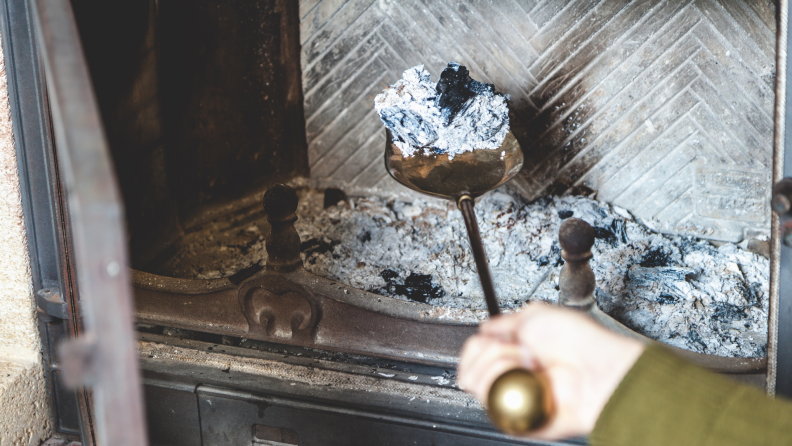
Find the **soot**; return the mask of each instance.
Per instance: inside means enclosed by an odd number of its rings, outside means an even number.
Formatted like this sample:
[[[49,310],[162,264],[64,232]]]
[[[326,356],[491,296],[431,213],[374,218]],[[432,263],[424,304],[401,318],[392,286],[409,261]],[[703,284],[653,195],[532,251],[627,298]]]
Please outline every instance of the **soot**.
[[[687,336],[690,341],[691,342],[697,344],[703,348],[707,347],[706,343],[703,340],[701,336],[698,332],[694,330],[690,330]]]

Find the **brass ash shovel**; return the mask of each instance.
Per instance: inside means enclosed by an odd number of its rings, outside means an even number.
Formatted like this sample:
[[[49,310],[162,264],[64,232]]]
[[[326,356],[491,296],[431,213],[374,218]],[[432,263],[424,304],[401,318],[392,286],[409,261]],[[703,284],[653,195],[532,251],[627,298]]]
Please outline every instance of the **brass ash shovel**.
[[[507,134],[500,148],[496,150],[476,150],[459,154],[450,159],[449,154],[438,154],[420,150],[408,157],[403,156],[402,152],[393,142],[392,134],[387,130],[385,158],[386,169],[391,176],[406,187],[425,194],[455,201],[463,215],[489,314],[496,317],[500,312],[486,255],[482,242],[474,210],[474,199],[505,183],[518,173],[523,164],[523,153],[517,140],[511,132]],[[552,398],[547,381],[542,375],[521,369],[515,369],[504,374],[497,379],[490,390],[487,405],[492,422],[504,432],[516,435],[524,434],[542,427],[553,416]]]

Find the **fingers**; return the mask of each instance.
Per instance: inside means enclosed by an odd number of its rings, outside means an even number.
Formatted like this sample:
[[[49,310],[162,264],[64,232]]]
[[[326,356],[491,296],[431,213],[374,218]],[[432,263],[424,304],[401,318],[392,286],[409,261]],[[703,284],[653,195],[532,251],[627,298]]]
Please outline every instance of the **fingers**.
[[[577,352],[583,345],[591,343],[595,339],[607,332],[587,316],[572,310],[544,305],[528,306],[518,326],[512,336],[518,343],[528,346],[538,358],[543,367],[548,367],[560,361],[575,360],[573,352]]]
[[[643,351],[643,346],[639,342],[622,337],[611,332],[586,315],[566,309],[533,303],[528,305],[518,313],[499,316],[481,324],[479,334],[470,338],[463,349],[458,372],[460,386],[485,403],[493,382],[506,371],[516,368],[540,371],[547,379],[550,386],[556,411],[549,424],[539,431],[529,434],[533,438],[554,439],[586,434],[592,430],[602,409],[621,380]]]
[[[463,389],[471,393],[485,403],[489,390],[494,381],[503,373],[514,368],[524,368],[529,369],[535,367],[535,363],[524,347],[514,343],[507,343],[489,336],[478,335],[469,338],[463,349],[458,370],[458,385]]]
[[[471,389],[480,377],[482,370],[488,366],[490,362],[499,357],[503,356],[514,357],[519,360],[520,354],[520,347],[512,343],[505,343],[491,337],[475,335],[468,339],[463,347],[457,372],[459,384],[466,390]]]
[[[457,380],[459,387],[466,390],[469,375],[468,372],[474,363],[479,360],[481,354],[487,346],[487,343],[483,336],[475,335],[467,339],[460,354],[460,360],[457,369]]]
[[[580,395],[581,391],[580,378],[574,370],[562,367],[555,367],[545,371],[552,393],[555,408],[555,412],[549,423],[540,430],[531,433],[531,437],[539,439],[554,440],[582,435],[589,433],[580,421],[577,407],[580,402]]]
[[[494,359],[484,368],[479,372],[477,380],[470,391],[478,399],[483,402],[485,406],[488,405],[489,393],[493,383],[501,376],[505,373],[511,370],[522,368],[519,357],[507,356],[502,356]]]

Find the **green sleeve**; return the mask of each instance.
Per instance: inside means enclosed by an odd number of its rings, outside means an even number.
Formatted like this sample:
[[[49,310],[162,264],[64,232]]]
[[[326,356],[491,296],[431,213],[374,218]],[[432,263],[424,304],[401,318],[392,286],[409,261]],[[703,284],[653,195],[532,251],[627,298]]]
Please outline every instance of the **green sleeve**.
[[[771,399],[758,389],[743,385],[684,361],[662,347],[654,344],[649,346],[625,377],[604,408],[589,439],[592,446],[669,446],[788,445],[792,444],[792,402],[781,399]]]

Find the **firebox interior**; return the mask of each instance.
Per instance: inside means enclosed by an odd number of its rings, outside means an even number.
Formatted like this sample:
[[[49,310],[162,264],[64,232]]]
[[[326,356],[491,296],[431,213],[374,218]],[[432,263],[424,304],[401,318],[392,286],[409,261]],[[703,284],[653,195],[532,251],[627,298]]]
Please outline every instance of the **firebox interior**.
[[[105,2],[93,0],[73,0],[74,11],[125,204],[133,269],[160,273],[163,262],[180,251],[195,228],[233,210],[255,207],[258,212],[240,211],[240,220],[261,220],[259,196],[271,184],[308,174],[299,52],[299,20],[296,3],[284,0],[197,2],[182,0]],[[214,229],[220,238],[226,228],[236,237],[236,226]],[[259,227],[266,229],[266,222],[259,222]]]
[[[308,231],[299,227],[322,220],[322,197],[302,180],[309,175],[301,72],[300,19],[297,6],[287,0],[198,2],[182,0],[102,3],[95,0],[73,0],[74,10],[126,208],[128,238],[133,269],[177,280],[216,280],[221,287],[236,286],[262,269],[267,257],[264,241],[271,229],[260,201],[266,188],[279,181],[301,186],[298,230],[306,237],[301,248],[306,259],[319,252],[333,257],[322,265],[307,266],[312,272],[355,286],[350,274],[320,274],[328,263],[344,265],[334,250],[340,242],[313,233],[331,233],[340,222],[334,221]],[[404,283],[382,275],[389,264],[369,275],[377,284],[357,287],[361,290],[415,288],[405,275]],[[443,297],[427,271],[414,271],[429,289],[425,302]],[[474,293],[455,293],[444,298],[475,298]],[[358,266],[369,260],[362,258],[355,260],[359,274],[369,271]],[[349,251],[354,243],[340,247]]]

